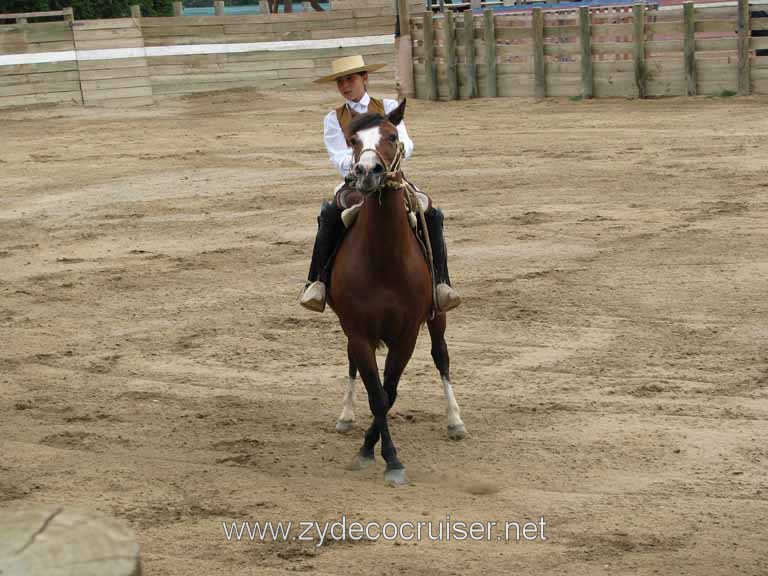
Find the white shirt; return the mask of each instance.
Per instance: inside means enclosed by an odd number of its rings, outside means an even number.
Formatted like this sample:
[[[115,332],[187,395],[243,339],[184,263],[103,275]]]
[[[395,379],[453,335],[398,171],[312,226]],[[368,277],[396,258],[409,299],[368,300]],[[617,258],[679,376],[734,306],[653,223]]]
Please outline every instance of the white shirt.
[[[352,167],[353,157],[353,149],[347,146],[346,139],[337,117],[336,111],[332,110],[324,118],[324,141],[331,161],[343,177],[347,175]],[[403,120],[397,127],[399,139],[404,143],[405,159],[409,158],[413,150],[414,145],[408,134]],[[354,111],[358,113],[367,113],[370,97],[366,91],[358,103],[346,99],[346,104]],[[388,99],[383,99],[384,110],[387,115],[398,107],[399,103],[395,100]]]

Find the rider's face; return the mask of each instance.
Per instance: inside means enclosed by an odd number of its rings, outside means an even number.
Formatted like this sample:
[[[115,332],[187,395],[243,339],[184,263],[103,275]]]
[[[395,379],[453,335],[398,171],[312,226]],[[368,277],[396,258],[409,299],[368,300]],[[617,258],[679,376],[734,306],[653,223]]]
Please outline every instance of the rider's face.
[[[355,73],[337,79],[336,82],[339,92],[345,99],[357,102],[362,98],[366,91],[365,82],[367,79],[367,73]]]

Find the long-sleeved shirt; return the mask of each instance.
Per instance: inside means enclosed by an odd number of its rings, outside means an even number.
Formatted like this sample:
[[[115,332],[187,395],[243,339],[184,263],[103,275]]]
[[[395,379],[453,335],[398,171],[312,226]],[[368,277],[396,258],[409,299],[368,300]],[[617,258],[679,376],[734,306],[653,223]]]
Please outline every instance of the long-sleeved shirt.
[[[345,136],[336,116],[336,111],[332,110],[324,118],[324,141],[331,161],[343,177],[347,175],[351,169],[353,161],[353,149],[347,146]],[[405,160],[409,158],[413,150],[414,144],[408,135],[404,121],[397,126],[399,139],[404,143]],[[370,97],[367,92],[358,102],[346,100],[346,104],[354,111],[358,113],[367,113]],[[386,115],[392,112],[399,104],[396,100],[388,99],[382,99]]]

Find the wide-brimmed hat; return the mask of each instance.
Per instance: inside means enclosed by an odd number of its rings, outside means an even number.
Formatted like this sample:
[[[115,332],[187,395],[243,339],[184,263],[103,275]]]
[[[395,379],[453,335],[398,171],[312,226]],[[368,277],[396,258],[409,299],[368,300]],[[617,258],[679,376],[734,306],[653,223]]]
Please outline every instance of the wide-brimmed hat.
[[[316,83],[332,82],[340,78],[351,74],[363,72],[374,72],[386,66],[386,64],[365,64],[363,57],[360,55],[355,55],[337,59],[332,61],[331,66],[332,73],[314,81]]]

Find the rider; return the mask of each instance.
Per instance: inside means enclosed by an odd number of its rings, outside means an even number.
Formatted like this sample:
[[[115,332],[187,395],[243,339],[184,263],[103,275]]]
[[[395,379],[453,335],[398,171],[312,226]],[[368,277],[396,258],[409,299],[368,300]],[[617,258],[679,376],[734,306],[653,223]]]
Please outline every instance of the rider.
[[[353,151],[346,138],[345,131],[354,113],[375,112],[385,116],[397,108],[399,102],[389,99],[376,99],[367,94],[368,74],[382,68],[385,64],[365,64],[362,56],[357,55],[338,59],[332,62],[332,74],[319,79],[314,82],[335,82],[338,90],[345,100],[344,104],[326,114],[324,122],[324,140],[331,161],[345,180],[337,187],[337,191],[346,183],[353,163]],[[307,284],[300,301],[301,305],[311,310],[321,312],[325,309],[327,275],[326,266],[332,256],[344,229],[341,217],[342,210],[333,202],[325,202],[318,218],[318,227]],[[462,303],[459,295],[451,286],[447,265],[447,255],[443,234],[443,212],[438,208],[430,207],[425,213],[434,262],[438,310],[445,313]],[[399,138],[403,144],[406,159],[412,154],[413,144],[408,135],[403,121],[397,127]]]

